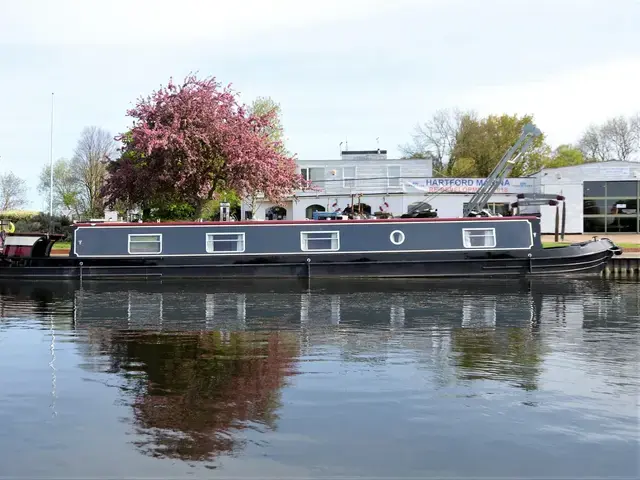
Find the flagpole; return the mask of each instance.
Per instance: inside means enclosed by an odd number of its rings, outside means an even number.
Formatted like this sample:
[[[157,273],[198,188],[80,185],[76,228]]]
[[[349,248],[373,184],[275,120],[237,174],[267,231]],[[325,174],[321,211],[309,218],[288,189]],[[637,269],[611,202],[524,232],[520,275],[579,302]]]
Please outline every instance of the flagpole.
[[[54,111],[54,93],[52,93],[51,102],[51,113],[50,146],[50,207],[49,211],[50,215],[49,229],[49,233],[53,233],[53,183],[54,179],[53,170],[53,133]]]

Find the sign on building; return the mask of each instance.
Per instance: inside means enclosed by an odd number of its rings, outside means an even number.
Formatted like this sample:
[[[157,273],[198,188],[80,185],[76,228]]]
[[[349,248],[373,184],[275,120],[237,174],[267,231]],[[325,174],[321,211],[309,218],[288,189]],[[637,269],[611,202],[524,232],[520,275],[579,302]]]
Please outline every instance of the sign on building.
[[[429,178],[422,180],[415,180],[408,182],[416,187],[434,193],[475,193],[486,182],[486,178]],[[535,191],[535,179],[531,178],[508,178],[503,180],[495,193],[505,193],[509,194],[530,193]]]

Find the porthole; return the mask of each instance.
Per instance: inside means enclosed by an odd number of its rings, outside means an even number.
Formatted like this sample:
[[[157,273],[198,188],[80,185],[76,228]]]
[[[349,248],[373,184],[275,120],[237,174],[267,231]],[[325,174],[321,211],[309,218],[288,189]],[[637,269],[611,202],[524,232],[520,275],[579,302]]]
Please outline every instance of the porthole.
[[[402,231],[398,230],[395,230],[391,232],[390,237],[390,241],[395,245],[401,245],[405,240],[405,235]]]

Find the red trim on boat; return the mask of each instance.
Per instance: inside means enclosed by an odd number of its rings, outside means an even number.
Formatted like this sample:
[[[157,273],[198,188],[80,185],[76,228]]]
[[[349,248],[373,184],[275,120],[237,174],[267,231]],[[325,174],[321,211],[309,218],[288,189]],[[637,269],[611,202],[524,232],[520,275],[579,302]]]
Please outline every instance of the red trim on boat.
[[[98,226],[134,226],[147,227],[169,225],[231,225],[261,225],[265,224],[290,225],[326,224],[343,223],[374,223],[427,222],[493,221],[526,220],[534,220],[539,218],[534,216],[509,216],[507,217],[477,217],[423,218],[404,218],[382,219],[364,219],[342,220],[298,220],[294,221],[290,220],[240,221],[214,221],[200,222],[186,221],[164,222],[148,222],[144,223],[132,222],[116,222],[76,223],[75,226],[83,227]]]
[[[8,256],[19,257],[29,257],[31,254],[32,246],[19,245],[5,245],[4,255]]]

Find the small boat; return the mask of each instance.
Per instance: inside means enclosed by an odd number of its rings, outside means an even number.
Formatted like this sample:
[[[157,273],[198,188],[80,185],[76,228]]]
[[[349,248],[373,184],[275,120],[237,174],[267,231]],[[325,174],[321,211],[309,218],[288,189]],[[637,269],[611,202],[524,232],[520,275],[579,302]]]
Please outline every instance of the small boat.
[[[282,278],[507,277],[563,275],[599,275],[611,257],[623,251],[610,240],[602,238],[560,247],[542,248],[540,218],[527,216],[479,217],[465,218],[400,218],[286,221],[280,220],[262,222],[240,221],[145,223],[77,223],[72,233],[71,249],[68,256],[51,256],[51,247],[62,236],[43,233],[6,235],[4,251],[0,257],[0,278],[107,280],[167,278],[204,279]]]

